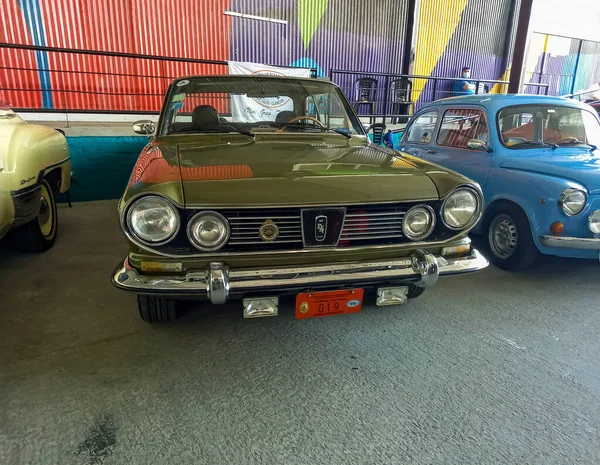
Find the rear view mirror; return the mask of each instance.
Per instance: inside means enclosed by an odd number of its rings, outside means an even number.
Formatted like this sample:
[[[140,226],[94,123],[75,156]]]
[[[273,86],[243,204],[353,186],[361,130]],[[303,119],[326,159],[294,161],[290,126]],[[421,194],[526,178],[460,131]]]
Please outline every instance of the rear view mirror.
[[[489,145],[485,141],[478,139],[472,139],[468,141],[467,146],[470,150],[485,151],[490,152],[492,151]]]
[[[155,125],[153,121],[149,120],[138,120],[133,125],[133,131],[138,134],[143,135],[152,135],[155,131]]]

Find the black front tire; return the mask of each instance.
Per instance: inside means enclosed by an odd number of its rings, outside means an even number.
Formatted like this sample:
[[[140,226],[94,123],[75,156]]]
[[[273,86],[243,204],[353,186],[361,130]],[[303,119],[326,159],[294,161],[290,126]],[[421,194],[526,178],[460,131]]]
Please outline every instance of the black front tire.
[[[12,234],[16,248],[24,252],[37,253],[44,252],[52,247],[56,239],[58,226],[57,207],[53,190],[48,182],[45,178],[41,183],[41,207],[37,217],[33,220],[15,229]]]
[[[528,219],[524,212],[516,205],[504,202],[493,207],[486,216],[484,231],[487,237],[487,245],[490,261],[499,268],[511,271],[522,270],[533,264],[539,252],[535,244]],[[508,242],[513,242],[509,247],[503,247],[507,242],[496,235],[504,235]],[[500,221],[505,223],[499,226]]]
[[[407,298],[410,299],[414,299],[420,296],[425,292],[426,288],[424,287],[420,287],[413,285],[409,285],[408,288]]]
[[[175,300],[159,297],[142,295],[138,295],[137,298],[140,317],[146,322],[151,323],[166,323],[175,321],[177,319],[176,302]]]

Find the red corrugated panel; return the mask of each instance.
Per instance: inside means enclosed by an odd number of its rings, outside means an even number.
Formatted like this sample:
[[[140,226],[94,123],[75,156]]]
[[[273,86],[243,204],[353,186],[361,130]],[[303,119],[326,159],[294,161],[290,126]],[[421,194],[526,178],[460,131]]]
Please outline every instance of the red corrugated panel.
[[[18,90],[2,90],[0,97],[9,105],[15,107],[41,107],[41,93],[37,90],[29,91],[25,89],[39,89],[40,85],[35,57],[35,52],[22,50],[8,49],[0,49],[0,87],[7,89],[22,89]],[[17,1],[7,1],[0,1],[0,18],[2,18],[3,26],[0,30],[0,42],[32,44],[31,38]]]
[[[176,5],[169,1],[115,0],[40,0],[47,46],[176,57],[224,60],[229,58],[231,18],[223,14],[231,0],[179,0]],[[159,111],[163,95],[172,79],[181,75],[200,74],[227,74],[227,66],[152,60],[49,52],[48,56],[54,107],[60,109]],[[0,16],[8,27],[0,29],[0,39],[10,43],[32,44],[17,0],[4,1],[0,1]],[[36,71],[12,70],[0,69],[3,87],[40,89],[39,77]],[[0,49],[3,68],[37,68],[34,52]],[[26,92],[8,92],[5,99],[15,101],[13,105],[21,107],[41,107],[40,91]]]

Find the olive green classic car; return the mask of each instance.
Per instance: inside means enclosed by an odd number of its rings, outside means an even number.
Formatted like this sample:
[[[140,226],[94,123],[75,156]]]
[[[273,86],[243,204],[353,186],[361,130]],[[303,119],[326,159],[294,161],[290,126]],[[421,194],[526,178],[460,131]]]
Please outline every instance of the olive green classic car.
[[[131,250],[111,275],[115,287],[138,294],[139,315],[147,322],[172,321],[176,316],[176,306],[181,299],[206,299],[215,304],[241,298],[244,317],[277,316],[280,295],[296,295],[296,318],[357,312],[366,298],[374,298],[378,305],[400,304],[419,295],[441,277],[472,272],[487,267],[487,262],[471,245],[467,233],[480,218],[483,202],[480,186],[455,172],[396,151],[371,144],[349,102],[337,86],[322,80],[261,76],[201,76],[176,79],[169,88],[157,126],[148,120],[134,123],[135,132],[154,136],[140,155],[119,205],[120,223]]]
[[[71,166],[70,155],[66,140],[63,134],[50,127],[26,123],[4,103],[0,100],[0,239],[10,233],[17,248],[29,252],[41,252],[47,250],[54,244],[57,233],[57,211],[55,194],[67,192],[71,184]]]

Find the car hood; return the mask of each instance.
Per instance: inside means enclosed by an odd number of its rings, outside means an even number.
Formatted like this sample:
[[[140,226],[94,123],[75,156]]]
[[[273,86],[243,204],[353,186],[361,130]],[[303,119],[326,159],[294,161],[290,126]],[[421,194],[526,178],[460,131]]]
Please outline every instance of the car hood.
[[[180,172],[186,206],[259,206],[342,204],[407,200],[421,200],[438,198],[438,192],[434,183],[425,173],[397,152],[369,145],[327,144],[320,142],[287,142],[283,141],[257,142],[236,144],[208,146],[180,144],[178,148]]]
[[[600,150],[592,152],[590,150],[578,149],[568,149],[560,148],[552,152],[550,148],[542,153],[531,156],[519,156],[509,157],[503,160],[500,165],[503,168],[535,172],[569,179],[584,185],[592,195],[600,193]]]

